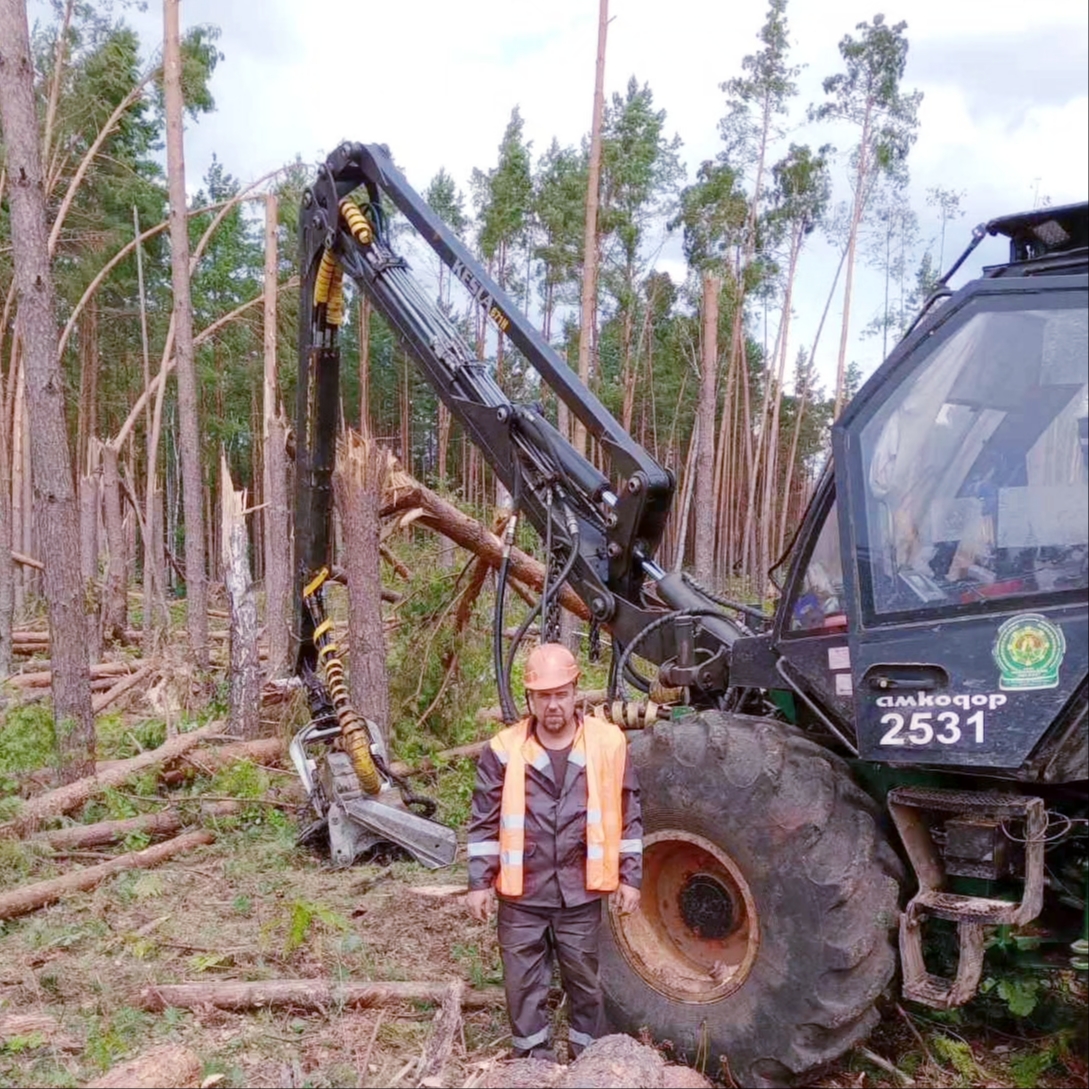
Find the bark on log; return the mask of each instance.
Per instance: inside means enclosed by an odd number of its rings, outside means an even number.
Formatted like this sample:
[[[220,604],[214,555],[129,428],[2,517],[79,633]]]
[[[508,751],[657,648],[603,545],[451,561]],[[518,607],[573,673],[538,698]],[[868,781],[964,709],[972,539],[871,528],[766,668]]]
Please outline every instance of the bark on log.
[[[444,1084],[444,1071],[450,1060],[462,1021],[461,1008],[465,985],[463,981],[457,980],[448,985],[439,1010],[435,1015],[431,1034],[425,1046],[418,1070],[417,1081],[422,1082],[426,1079],[436,1079],[440,1084]]]
[[[139,659],[126,661],[99,663],[90,667],[91,680],[114,677],[133,673],[143,664]],[[49,687],[52,680],[52,672],[49,668],[25,673],[12,675],[6,679],[6,683],[15,688]]]
[[[184,766],[164,771],[160,778],[166,785],[175,786],[199,774],[210,775],[234,762],[248,759],[256,764],[275,764],[283,759],[287,752],[287,740],[275,737],[224,745],[216,748],[200,748],[183,755]]]
[[[154,1048],[112,1068],[104,1075],[88,1083],[85,1089],[173,1089],[182,1089],[199,1085],[203,1066],[198,1055],[187,1047],[171,1044]]]
[[[121,679],[104,693],[93,698],[93,710],[96,715],[112,704],[123,695],[148,679],[160,667],[156,661],[142,666],[134,673]]]
[[[255,739],[260,733],[260,697],[261,681],[256,600],[249,568],[248,543],[245,520],[246,492],[234,490],[226,455],[221,457],[221,508],[222,512],[221,555],[231,615],[230,628],[230,733],[246,739]]]
[[[157,1013],[169,1007],[191,1008],[202,1005],[229,1010],[246,1010],[265,1007],[292,1007],[304,1009],[319,1009],[343,1007],[365,1008],[383,1006],[402,1001],[422,1001],[441,1002],[448,992],[449,983],[436,981],[390,982],[350,982],[334,983],[324,979],[288,979],[247,982],[235,981],[168,984],[145,987],[134,1000],[135,1006]],[[461,999],[461,1007],[475,1009],[500,1006],[506,1001],[502,987],[466,988]]]
[[[391,473],[390,487],[381,511],[382,517],[419,508],[422,512],[415,521],[447,537],[486,561],[492,567],[499,568],[502,558],[502,542],[494,533],[400,469]],[[511,577],[540,591],[544,584],[545,566],[519,549],[511,548]],[[561,589],[560,598],[562,605],[583,620],[589,620],[588,606],[566,585]]]
[[[214,835],[207,831],[198,831],[182,835],[136,852],[131,852],[108,861],[56,878],[14,889],[0,895],[0,921],[20,916],[57,901],[75,892],[89,890],[106,878],[124,870],[153,867],[176,854],[214,841]]]
[[[336,500],[345,535],[344,562],[347,574],[349,599],[348,647],[349,681],[353,705],[358,712],[375,723],[387,736],[390,717],[386,649],[381,608],[380,531],[379,510],[389,468],[389,459],[386,450],[350,431],[340,446],[333,481]]]
[[[119,842],[132,833],[142,833],[152,836],[172,835],[192,821],[180,810],[171,808],[131,818],[99,822],[88,825],[80,825],[39,834],[37,838],[45,842],[55,851],[74,850],[107,845]],[[241,810],[237,802],[216,802],[201,806],[200,817],[209,818],[228,816]]]
[[[0,825],[0,837],[24,836],[36,830],[43,819],[71,812],[91,797],[109,787],[118,786],[133,773],[175,758],[196,747],[206,738],[222,731],[223,722],[215,721],[197,730],[171,738],[158,748],[118,762],[102,774],[86,777],[26,801],[16,819]]]

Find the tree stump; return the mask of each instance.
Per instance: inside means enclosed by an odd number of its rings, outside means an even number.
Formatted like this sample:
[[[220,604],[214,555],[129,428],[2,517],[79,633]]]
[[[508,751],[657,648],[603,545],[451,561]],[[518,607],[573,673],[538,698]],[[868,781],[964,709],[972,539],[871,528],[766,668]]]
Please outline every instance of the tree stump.
[[[258,738],[261,729],[260,710],[262,680],[258,644],[258,625],[256,601],[250,572],[245,518],[246,492],[234,490],[227,461],[224,455],[221,460],[222,521],[221,556],[230,608],[230,733],[248,739]]]
[[[344,531],[344,565],[347,576],[349,599],[348,647],[349,651],[349,679],[353,705],[360,714],[387,730],[389,721],[388,678],[381,609],[380,552],[380,511],[389,468],[389,454],[384,449],[350,431],[339,452],[337,469],[334,475],[334,489]]]

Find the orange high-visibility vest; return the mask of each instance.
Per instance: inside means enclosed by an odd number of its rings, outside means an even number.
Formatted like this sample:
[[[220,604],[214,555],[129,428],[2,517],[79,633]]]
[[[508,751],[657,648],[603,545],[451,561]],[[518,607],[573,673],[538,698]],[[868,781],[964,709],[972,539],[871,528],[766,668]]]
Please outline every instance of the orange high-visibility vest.
[[[588,890],[610,892],[619,886],[619,860],[622,829],[622,793],[626,754],[626,740],[618,727],[600,718],[589,716],[583,720],[574,739],[569,760],[584,764],[587,784],[587,840],[586,885]],[[533,734],[531,720],[527,718],[505,729],[491,739],[490,744],[497,757],[506,768],[502,795],[499,837],[500,871],[495,889],[504,896],[517,897],[523,894],[526,795],[525,790],[525,770],[527,762],[543,771],[551,759]]]

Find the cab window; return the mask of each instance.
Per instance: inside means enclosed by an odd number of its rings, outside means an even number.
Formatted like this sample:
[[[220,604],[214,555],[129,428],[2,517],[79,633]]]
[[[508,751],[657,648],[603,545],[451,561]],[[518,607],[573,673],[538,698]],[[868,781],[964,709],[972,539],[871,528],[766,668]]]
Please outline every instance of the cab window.
[[[801,587],[790,613],[790,631],[814,634],[842,631],[846,628],[842,564],[836,502],[833,500],[806,566]]]
[[[860,448],[865,502],[865,548],[860,552],[862,602],[868,613],[916,613],[1086,587],[1089,546],[1089,464],[1085,447],[1089,409],[1087,315],[1079,292],[1078,305],[1042,310],[1039,294],[1011,300],[986,302],[940,345],[862,428]]]

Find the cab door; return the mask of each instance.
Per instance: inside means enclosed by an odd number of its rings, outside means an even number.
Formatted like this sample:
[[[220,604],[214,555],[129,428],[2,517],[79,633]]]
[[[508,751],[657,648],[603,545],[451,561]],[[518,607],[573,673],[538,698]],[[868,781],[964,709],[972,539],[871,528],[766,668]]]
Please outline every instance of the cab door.
[[[848,407],[833,432],[855,722],[861,758],[893,762],[1011,768],[1020,766],[1084,680],[1089,652],[1086,591],[1089,586],[1089,469],[1086,452],[1088,350],[1085,275],[978,281],[957,294],[936,316],[899,347]]]

